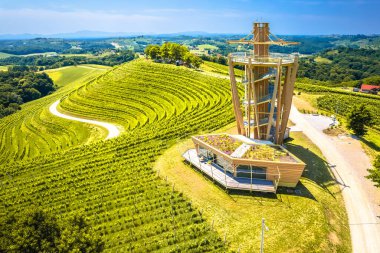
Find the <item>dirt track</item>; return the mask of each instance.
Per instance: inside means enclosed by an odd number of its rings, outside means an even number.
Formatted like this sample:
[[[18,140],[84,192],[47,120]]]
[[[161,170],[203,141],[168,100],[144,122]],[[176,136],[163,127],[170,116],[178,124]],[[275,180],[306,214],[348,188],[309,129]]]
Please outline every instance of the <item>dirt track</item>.
[[[290,120],[296,124],[296,128],[300,130],[319,147],[325,157],[330,164],[337,180],[341,187],[349,220],[353,252],[362,253],[380,253],[380,189],[376,188],[370,180],[363,177],[368,174],[367,170],[371,165],[369,158],[364,152],[359,141],[349,136],[333,137],[327,135],[322,132],[323,125],[329,122],[327,117],[321,116],[302,115],[293,105],[290,116]]]
[[[59,117],[70,120],[77,121],[90,124],[96,125],[104,128],[107,129],[108,133],[106,140],[109,139],[119,137],[120,133],[119,129],[114,125],[110,123],[93,120],[83,118],[75,117],[61,113],[57,110],[57,107],[60,101],[58,100],[51,105],[49,109],[52,114],[58,117]]]

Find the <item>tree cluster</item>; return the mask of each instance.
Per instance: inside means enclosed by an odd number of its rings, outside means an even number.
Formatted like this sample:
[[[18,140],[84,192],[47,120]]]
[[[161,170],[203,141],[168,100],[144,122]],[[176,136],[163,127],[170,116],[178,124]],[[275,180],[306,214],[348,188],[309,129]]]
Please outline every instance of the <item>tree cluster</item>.
[[[175,43],[166,42],[160,46],[158,45],[148,45],[144,52],[146,56],[156,61],[162,61],[166,63],[176,63],[181,62],[189,67],[199,68],[202,63],[202,59],[194,54],[190,53],[189,49],[185,46]]]
[[[104,242],[94,232],[90,227],[83,215],[77,213],[64,221],[59,220],[55,217],[39,209],[30,209],[21,213],[8,215],[0,220],[0,252],[26,252],[30,253],[47,252],[55,252],[59,253],[74,252],[102,252],[104,248]]]
[[[219,64],[226,65],[228,64],[228,62],[227,58],[221,55],[214,56],[202,55],[201,58],[202,60],[207,61],[214,62]]]
[[[357,136],[361,136],[365,135],[367,131],[366,126],[370,124],[372,120],[372,116],[370,112],[367,107],[363,104],[359,105],[355,105],[349,113],[348,116],[348,128],[354,131],[354,132]]]
[[[0,118],[11,114],[15,112],[20,109],[20,104],[33,100],[34,100],[47,95],[55,90],[54,84],[50,77],[45,73],[37,73],[30,71],[27,66],[14,66],[10,67],[8,71],[0,71]]]
[[[134,52],[129,50],[119,50],[108,55],[101,57],[72,56],[69,57],[65,56],[54,56],[48,57],[41,55],[30,56],[24,57],[17,57],[17,56],[0,59],[0,65],[25,65],[29,66],[30,70],[39,71],[46,69],[51,69],[63,67],[68,66],[73,66],[83,64],[96,64],[110,66],[114,66],[126,62],[133,60],[135,56]]]

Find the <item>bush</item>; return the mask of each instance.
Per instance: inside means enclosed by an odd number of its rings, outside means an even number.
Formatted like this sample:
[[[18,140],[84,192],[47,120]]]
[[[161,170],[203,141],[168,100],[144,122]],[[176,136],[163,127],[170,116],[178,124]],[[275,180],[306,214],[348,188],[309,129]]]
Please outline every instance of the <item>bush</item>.
[[[348,115],[348,125],[349,129],[353,130],[356,135],[359,136],[365,135],[367,131],[365,125],[367,125],[372,121],[372,117],[369,110],[367,108],[363,103],[359,106],[355,105]]]
[[[376,159],[374,161],[373,165],[373,169],[370,169],[368,170],[370,174],[367,176],[365,177],[369,179],[370,179],[375,183],[376,187],[380,187],[380,155],[377,155]]]

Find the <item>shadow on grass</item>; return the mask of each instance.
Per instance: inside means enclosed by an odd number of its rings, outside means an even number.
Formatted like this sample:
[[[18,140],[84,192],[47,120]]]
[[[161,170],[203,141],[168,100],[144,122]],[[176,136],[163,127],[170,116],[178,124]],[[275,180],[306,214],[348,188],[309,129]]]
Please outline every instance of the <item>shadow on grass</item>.
[[[351,137],[356,139],[360,140],[372,149],[376,151],[376,152],[380,152],[380,147],[378,145],[371,141],[366,139],[365,137],[356,137],[355,135],[351,135]]]
[[[302,146],[291,143],[292,139],[291,137],[286,143],[286,148],[306,164],[305,170],[302,175],[303,178],[311,183],[319,187],[330,194],[334,199],[336,192],[331,192],[328,187],[332,185],[338,184],[344,187],[347,187],[342,179],[338,175],[338,179],[332,172],[333,166],[316,154],[307,148]]]

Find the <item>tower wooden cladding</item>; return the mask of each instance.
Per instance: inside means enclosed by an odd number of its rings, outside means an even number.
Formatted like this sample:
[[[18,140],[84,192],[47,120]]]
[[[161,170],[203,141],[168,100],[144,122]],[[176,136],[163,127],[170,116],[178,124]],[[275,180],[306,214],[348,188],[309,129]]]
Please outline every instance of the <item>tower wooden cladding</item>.
[[[227,42],[232,44],[235,43],[253,45],[253,52],[245,53],[231,53],[228,58],[229,62],[229,70],[231,85],[232,99],[235,116],[237,124],[238,133],[254,139],[259,139],[270,140],[277,144],[282,144],[284,137],[290,112],[295,80],[298,68],[298,55],[273,54],[269,52],[269,45],[280,45],[299,44],[295,42],[286,42],[271,34],[269,28],[269,23],[254,23],[252,33],[245,38]],[[234,66],[237,65],[244,66],[245,74],[241,81],[244,85],[244,97],[241,102],[237,85]],[[245,39],[251,35],[252,39]],[[277,40],[272,40],[273,36]]]

